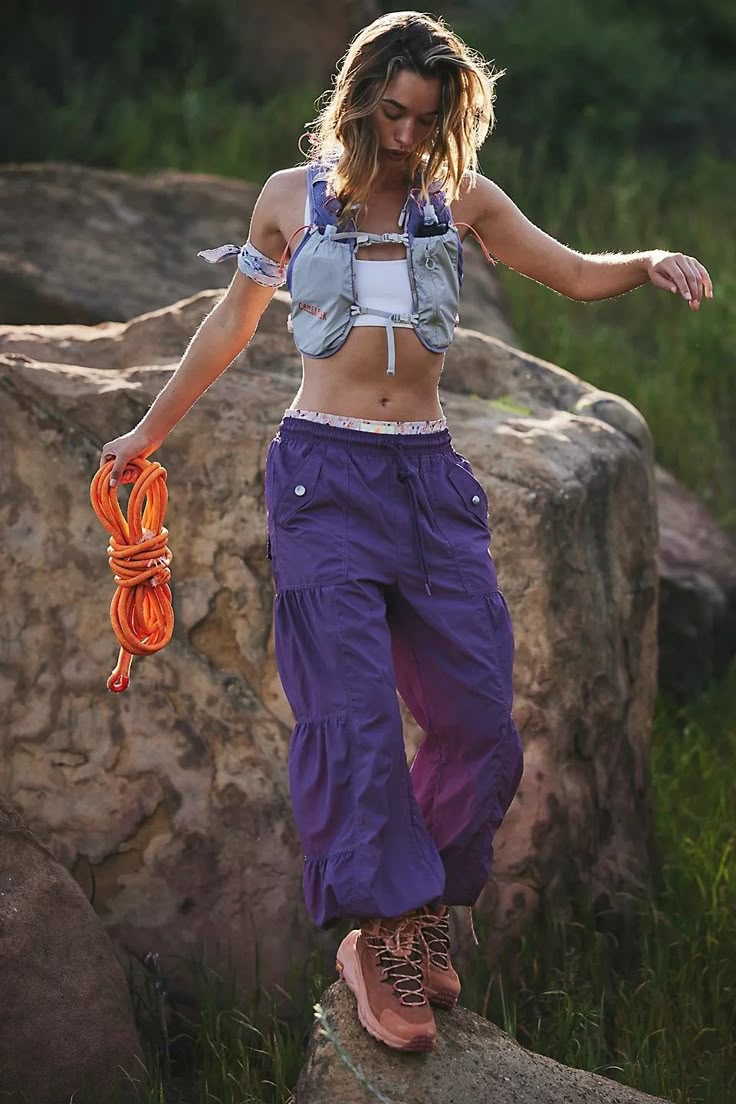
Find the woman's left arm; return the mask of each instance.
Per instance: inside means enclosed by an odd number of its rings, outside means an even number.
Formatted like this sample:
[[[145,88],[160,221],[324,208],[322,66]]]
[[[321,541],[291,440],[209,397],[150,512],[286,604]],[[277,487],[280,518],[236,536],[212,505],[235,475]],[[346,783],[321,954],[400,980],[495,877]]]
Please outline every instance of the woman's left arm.
[[[704,289],[708,299],[713,296],[711,279],[705,267],[694,257],[658,249],[629,254],[581,254],[558,241],[533,224],[502,189],[486,177],[476,175],[471,201],[475,209],[474,227],[491,253],[508,266],[566,296],[577,301],[599,300],[616,296],[649,282],[658,287],[683,295],[693,309],[698,309]]]

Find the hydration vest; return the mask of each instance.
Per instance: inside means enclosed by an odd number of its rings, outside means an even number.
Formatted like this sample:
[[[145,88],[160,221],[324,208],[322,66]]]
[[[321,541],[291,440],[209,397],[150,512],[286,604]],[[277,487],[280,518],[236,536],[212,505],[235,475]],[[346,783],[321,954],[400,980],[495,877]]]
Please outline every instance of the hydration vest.
[[[249,240],[242,248],[229,244],[201,251],[198,255],[212,264],[237,255],[239,269],[259,283],[275,287],[287,282],[293,306],[286,322],[299,351],[312,358],[327,358],[342,347],[358,314],[379,315],[386,328],[388,348],[387,375],[395,375],[394,323],[412,326],[422,344],[431,352],[444,353],[451,343],[459,319],[458,308],[463,276],[463,247],[457,226],[466,226],[475,235],[489,263],[496,264],[475,229],[467,223],[455,223],[442,190],[430,185],[428,201],[423,205],[418,200],[419,186],[409,188],[398,222],[400,231],[377,234],[359,230],[352,215],[347,218],[347,229],[337,230],[341,206],[336,196],[327,196],[327,181],[331,162],[311,162],[306,169],[311,221],[293,232],[278,263],[265,256]],[[405,245],[412,300],[411,314],[393,313],[360,305],[356,300],[355,254],[358,246],[397,241]],[[308,230],[291,256],[283,278],[285,258],[295,235]]]
[[[329,165],[313,162],[308,166],[307,191],[310,198],[311,222],[293,233],[282,255],[282,265],[294,236],[302,230],[308,230],[291,256],[285,273],[293,305],[286,324],[299,351],[310,357],[327,358],[343,346],[357,314],[380,315],[386,328],[388,348],[388,375],[395,375],[394,323],[410,324],[425,347],[432,352],[443,353],[451,343],[459,319],[458,308],[463,276],[463,249],[457,226],[454,222],[442,190],[429,188],[429,201],[422,206],[417,197],[419,187],[410,187],[398,221],[400,232],[377,234],[359,230],[352,215],[348,219],[348,229],[338,230],[339,200],[325,193]],[[397,241],[406,246],[413,308],[410,314],[391,313],[360,305],[356,300],[354,257],[358,246]],[[487,260],[495,264],[477,234]]]

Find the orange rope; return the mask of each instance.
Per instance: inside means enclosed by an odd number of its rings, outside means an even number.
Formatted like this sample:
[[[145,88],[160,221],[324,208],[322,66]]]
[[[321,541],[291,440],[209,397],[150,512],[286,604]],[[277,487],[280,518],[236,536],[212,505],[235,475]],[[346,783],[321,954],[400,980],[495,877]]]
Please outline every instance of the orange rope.
[[[174,556],[167,546],[168,531],[163,524],[168,499],[166,469],[159,463],[136,457],[127,461],[126,468],[139,469],[131,489],[126,520],[118,504],[117,487],[110,487],[109,479],[115,460],[108,461],[95,474],[90,487],[90,501],[95,513],[109,534],[108,559],[117,587],[110,606],[110,623],[121,646],[117,663],[106,683],[108,690],[122,693],[129,684],[133,656],[155,653],[167,645],[173,635],[174,619],[169,582],[171,575],[168,565]]]

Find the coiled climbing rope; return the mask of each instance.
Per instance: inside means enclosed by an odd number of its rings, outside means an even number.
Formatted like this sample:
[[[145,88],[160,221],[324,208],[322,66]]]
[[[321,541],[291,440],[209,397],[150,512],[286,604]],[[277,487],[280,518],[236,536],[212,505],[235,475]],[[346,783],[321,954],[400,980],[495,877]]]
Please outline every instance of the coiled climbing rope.
[[[173,635],[174,618],[169,581],[171,574],[169,567],[173,555],[167,544],[168,531],[163,524],[168,498],[166,470],[160,463],[137,457],[127,461],[126,469],[138,469],[138,474],[132,485],[125,519],[118,502],[117,487],[110,487],[109,479],[115,460],[110,460],[97,471],[90,485],[90,500],[93,509],[110,536],[107,552],[117,587],[110,606],[110,622],[121,646],[117,663],[106,684],[109,691],[123,692],[130,683],[130,669],[134,655],[153,654],[167,645]]]

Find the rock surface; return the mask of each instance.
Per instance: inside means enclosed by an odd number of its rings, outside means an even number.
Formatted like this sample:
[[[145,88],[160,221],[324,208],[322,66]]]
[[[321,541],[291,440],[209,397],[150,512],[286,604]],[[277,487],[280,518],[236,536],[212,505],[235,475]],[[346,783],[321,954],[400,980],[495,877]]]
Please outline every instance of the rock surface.
[[[678,483],[673,476],[658,467],[656,473],[659,520],[660,630],[659,685],[675,699],[683,701],[693,697],[712,678],[722,676],[736,651],[736,544],[721,528],[702,502]]]
[[[207,950],[209,962],[230,961],[242,984],[253,982],[257,939],[263,984],[286,984],[289,970],[319,938],[333,962],[338,933],[316,933],[305,913],[301,886],[302,855],[289,804],[287,754],[293,719],[275,668],[271,623],[273,592],[266,542],[263,467],[266,449],[301,380],[301,363],[284,325],[289,297],[278,291],[249,347],[200,399],[152,457],[168,471],[168,517],[176,624],[172,643],[154,656],[134,660],[130,690],[115,696],[104,687],[119,650],[108,619],[114,584],[105,553],[108,538],[89,505],[89,489],[103,442],[133,427],[161,390],[194,330],[219,296],[211,291],[126,323],[85,326],[4,328],[0,334],[0,379],[6,488],[0,507],[4,628],[0,689],[4,702],[0,783],[59,861],[75,875],[89,896],[92,869],[96,885],[95,907],[115,945],[137,957],[160,950],[171,985],[189,983],[175,956]],[[489,492],[494,561],[514,620],[517,648],[514,713],[525,749],[525,776],[495,842],[494,872],[477,905],[489,917],[491,955],[540,907],[562,912],[573,890],[582,889],[622,910],[649,865],[648,755],[657,665],[657,536],[651,442],[641,415],[623,400],[597,392],[571,374],[484,335],[460,330],[446,361],[441,394],[455,444]],[[410,757],[421,734],[400,701]]]
[[[211,175],[170,172],[140,175],[62,164],[0,165],[0,206],[6,215],[0,224],[0,324],[95,323],[111,320],[127,320],[203,290],[228,286],[234,271],[234,263],[208,264],[196,255],[199,250],[230,242],[242,244],[248,236],[252,211],[260,189],[256,184]],[[515,344],[507,302],[493,270],[470,235],[464,252],[465,273],[460,306],[461,324]]]
[[[31,1104],[61,1104],[79,1090],[85,1077],[93,1100],[106,1101],[119,1064],[141,1085],[145,1068],[133,1016],[126,979],[101,922],[78,884],[31,831],[16,808],[0,796],[0,1042],[0,1092],[24,1092]]]
[[[371,1037],[358,1022],[355,998],[344,982],[338,981],[329,988],[320,1002],[343,1050],[361,1071],[367,1081],[392,1104],[580,1104],[666,1104],[662,1098],[644,1094],[600,1075],[568,1067],[523,1047],[493,1023],[458,1005],[452,1012],[434,1009],[439,1036],[434,1051],[416,1054],[397,1052]],[[333,1041],[326,1037],[315,1022],[310,1038],[306,1060],[296,1088],[294,1104],[323,1104],[331,1100],[343,1104],[372,1104],[376,1097],[341,1060]]]

